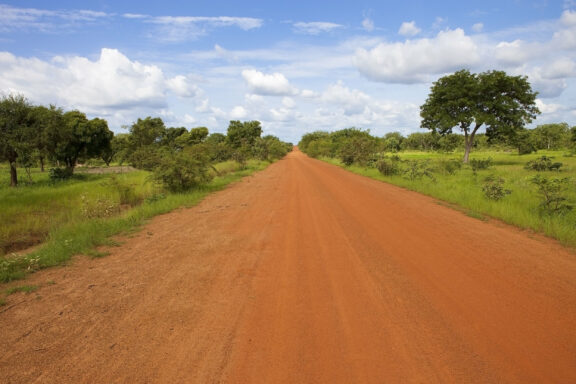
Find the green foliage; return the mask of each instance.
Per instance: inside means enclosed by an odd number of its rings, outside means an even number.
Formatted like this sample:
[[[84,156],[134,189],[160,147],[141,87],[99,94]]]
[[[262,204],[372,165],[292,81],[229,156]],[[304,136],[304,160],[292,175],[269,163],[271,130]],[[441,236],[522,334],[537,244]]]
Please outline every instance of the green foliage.
[[[174,193],[180,193],[188,191],[209,181],[213,177],[209,172],[209,165],[207,159],[197,156],[191,156],[186,153],[180,153],[164,157],[159,164],[153,171],[153,180],[162,185],[167,190]]]
[[[464,162],[468,162],[469,153],[473,146],[475,134],[484,125],[488,136],[503,135],[510,135],[522,128],[525,124],[529,123],[540,113],[535,103],[537,93],[533,92],[526,77],[516,76],[508,76],[504,71],[490,71],[479,74],[473,74],[466,70],[462,70],[450,75],[444,76],[434,83],[426,102],[421,107],[421,127],[444,134],[451,133],[456,126],[465,136],[465,149]]]
[[[554,178],[552,179],[546,178],[540,175],[535,175],[530,181],[537,186],[538,194],[541,200],[540,207],[542,212],[549,215],[555,215],[564,214],[573,209],[573,205],[568,203],[565,194],[571,182],[570,178]]]
[[[381,159],[376,162],[376,168],[382,175],[386,176],[390,176],[397,175],[401,173],[400,160],[397,156],[393,156],[389,158],[385,157]]]
[[[486,198],[490,199],[488,200],[498,201],[502,199],[507,195],[511,194],[512,191],[504,188],[505,179],[501,178],[494,175],[491,175],[485,178],[482,190]]]
[[[543,171],[559,171],[563,164],[558,162],[551,162],[555,157],[549,157],[544,155],[536,159],[527,162],[524,168],[528,170]]]
[[[346,140],[341,144],[339,154],[341,159],[344,164],[349,166],[355,163],[362,166],[366,166],[376,148],[376,141],[371,137],[357,136]]]
[[[437,163],[436,161],[437,168],[439,172],[445,175],[453,175],[459,170],[462,168],[462,162],[456,159],[440,159]]]
[[[403,174],[405,178],[411,181],[420,180],[425,176],[434,181],[436,180],[435,176],[434,176],[432,167],[430,165],[429,161],[425,160],[409,160],[405,162],[406,166],[403,171]]]
[[[236,120],[230,121],[227,133],[227,141],[230,146],[235,149],[242,147],[248,147],[253,146],[257,138],[260,138],[263,130],[259,121],[252,121],[242,122]]]
[[[489,158],[479,159],[471,159],[470,162],[470,166],[474,174],[476,174],[478,170],[483,170],[487,169],[491,167],[493,163],[492,158],[488,157]]]
[[[159,144],[165,135],[166,129],[164,123],[161,118],[153,118],[149,116],[144,119],[137,118],[139,119],[130,126],[130,146],[132,150],[153,145],[154,144]]]
[[[67,180],[73,176],[73,172],[71,168],[50,168],[49,171],[49,179],[54,182]]]

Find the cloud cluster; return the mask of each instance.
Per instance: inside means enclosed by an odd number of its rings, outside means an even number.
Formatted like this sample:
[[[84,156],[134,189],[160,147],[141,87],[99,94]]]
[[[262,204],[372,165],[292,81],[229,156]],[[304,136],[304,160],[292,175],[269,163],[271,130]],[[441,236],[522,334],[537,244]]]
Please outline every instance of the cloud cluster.
[[[322,33],[330,32],[336,29],[343,28],[344,26],[339,24],[328,22],[298,22],[293,24],[294,31],[297,33],[313,35],[318,35]]]
[[[67,28],[71,26],[82,24],[98,22],[109,17],[107,13],[88,10],[57,11],[29,8],[18,8],[3,4],[0,4],[0,32],[6,32],[24,30],[35,30],[43,32],[53,32]]]
[[[142,18],[146,22],[154,24],[159,27],[151,36],[159,40],[166,42],[180,42],[197,38],[206,34],[211,30],[215,28],[228,27],[237,27],[243,30],[250,30],[262,27],[263,21],[257,18],[219,16],[221,17],[201,17],[181,16],[177,17],[171,16],[153,17],[149,17],[141,15],[131,15],[125,17],[132,18]]]
[[[430,81],[431,75],[440,74],[463,68],[472,66],[480,60],[480,53],[475,42],[460,29],[440,31],[433,39],[426,38],[390,43],[381,43],[369,50],[362,48],[357,50],[355,57],[355,63],[360,73],[372,80],[393,83],[410,83]]]
[[[283,74],[279,73],[265,74],[256,70],[250,69],[242,71],[242,76],[252,92],[258,95],[283,96],[296,94],[297,90],[292,86],[288,80]]]

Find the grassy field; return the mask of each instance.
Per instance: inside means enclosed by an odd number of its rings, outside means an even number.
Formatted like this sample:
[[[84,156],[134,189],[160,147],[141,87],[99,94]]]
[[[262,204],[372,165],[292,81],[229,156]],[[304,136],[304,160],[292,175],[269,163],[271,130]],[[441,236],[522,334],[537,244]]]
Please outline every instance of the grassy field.
[[[215,165],[219,175],[208,184],[191,192],[182,194],[167,194],[150,181],[148,172],[138,171],[120,174],[78,174],[66,182],[50,183],[47,174],[34,170],[32,174],[33,183],[21,185],[17,188],[9,188],[7,181],[0,185],[0,279],[0,283],[22,278],[31,271],[64,263],[74,254],[85,253],[96,257],[101,255],[92,250],[97,246],[111,243],[110,236],[132,230],[142,224],[149,218],[172,210],[179,207],[195,205],[208,194],[221,189],[232,182],[266,167],[269,162],[249,161],[245,169],[239,170],[235,162],[228,162]],[[40,244],[39,248],[20,256],[19,251]],[[0,175],[8,175],[8,169],[0,167]]]
[[[576,248],[576,157],[568,155],[564,152],[550,152],[540,151],[536,154],[518,156],[516,153],[496,152],[473,152],[470,158],[478,160],[492,158],[492,167],[474,172],[468,164],[450,174],[445,169],[444,164],[452,159],[456,162],[462,161],[462,153],[447,154],[419,152],[406,152],[397,154],[403,161],[399,163],[404,169],[408,167],[409,161],[419,160],[427,164],[433,178],[425,176],[411,180],[408,173],[389,176],[382,175],[377,169],[354,166],[346,167],[350,171],[416,191],[456,205],[469,215],[480,219],[488,217],[496,218],[519,227],[541,233],[558,240],[566,246]],[[542,206],[543,199],[532,179],[538,174],[549,179],[560,178],[569,178],[561,195],[567,199],[563,203],[574,205],[574,209],[558,214],[548,213]],[[524,169],[526,163],[544,155],[554,157],[553,161],[564,163],[559,171],[544,171],[540,172]],[[499,200],[493,200],[485,196],[483,188],[487,183],[486,179],[490,176],[503,179],[503,188],[512,192]],[[332,159],[323,159],[329,162],[344,167],[338,160]]]

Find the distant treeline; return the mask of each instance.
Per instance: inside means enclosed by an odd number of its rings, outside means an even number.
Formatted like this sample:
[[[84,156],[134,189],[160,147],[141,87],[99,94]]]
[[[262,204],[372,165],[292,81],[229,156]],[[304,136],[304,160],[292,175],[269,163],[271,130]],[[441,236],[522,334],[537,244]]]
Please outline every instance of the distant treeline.
[[[107,166],[112,162],[129,164],[136,168],[155,171],[161,180],[161,173],[171,167],[175,172],[179,166],[193,173],[193,178],[202,179],[201,174],[213,163],[234,159],[243,165],[248,159],[273,160],[283,157],[292,148],[292,144],[283,142],[271,135],[262,137],[262,127],[259,121],[231,121],[226,135],[218,133],[210,133],[207,127],[197,127],[189,130],[184,127],[166,127],[161,118],[146,117],[138,120],[128,127],[128,133],[115,135],[108,127],[107,121],[99,118],[88,119],[84,113],[77,110],[65,111],[58,107],[33,105],[21,95],[11,95],[0,98],[0,161],[7,161],[10,166],[10,178],[12,187],[18,184],[17,167],[24,168],[30,176],[30,168],[39,167],[44,171],[47,165],[51,167],[51,175],[55,178],[66,178],[72,175],[77,164],[100,158]]]
[[[369,131],[352,127],[332,132],[320,131],[305,134],[299,143],[299,148],[313,158],[323,156],[341,159],[346,164],[356,163],[363,165],[367,162],[376,154],[385,152],[392,153],[408,150],[425,151],[452,152],[464,149],[465,143],[464,135],[450,133],[443,135],[433,132],[417,132],[404,136],[399,132],[388,133],[382,137],[372,136]],[[512,150],[517,151],[521,154],[526,154],[541,150],[556,150],[563,149],[576,150],[576,127],[571,127],[566,123],[540,125],[533,129],[523,129],[512,137],[489,137],[485,134],[477,134],[474,143],[474,150]]]

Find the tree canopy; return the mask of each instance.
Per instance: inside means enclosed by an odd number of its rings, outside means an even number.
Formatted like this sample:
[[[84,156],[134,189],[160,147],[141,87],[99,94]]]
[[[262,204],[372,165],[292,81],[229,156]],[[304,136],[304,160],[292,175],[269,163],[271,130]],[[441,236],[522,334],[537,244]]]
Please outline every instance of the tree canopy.
[[[426,101],[421,107],[421,127],[437,132],[443,135],[449,133],[455,128],[459,128],[465,137],[465,149],[464,162],[468,162],[469,154],[474,142],[474,138],[480,127],[485,127],[487,136],[511,136],[523,128],[525,124],[530,123],[540,112],[535,104],[537,93],[531,90],[531,86],[526,77],[520,76],[510,76],[502,71],[490,71],[478,74],[471,73],[467,70],[462,70],[450,75],[444,76],[434,83]]]

